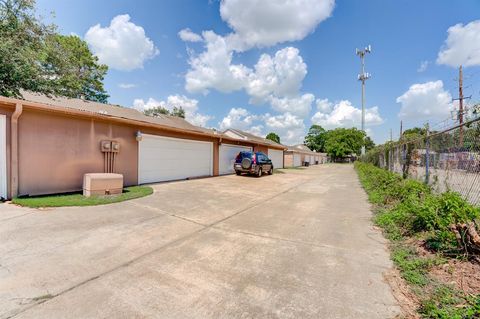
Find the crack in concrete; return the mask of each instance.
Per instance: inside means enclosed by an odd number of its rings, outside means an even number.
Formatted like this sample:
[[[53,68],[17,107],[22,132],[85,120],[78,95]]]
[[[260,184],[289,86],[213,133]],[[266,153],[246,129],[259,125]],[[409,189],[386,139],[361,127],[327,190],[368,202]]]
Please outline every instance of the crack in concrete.
[[[216,225],[262,204],[286,193],[302,185],[311,181],[311,178],[310,178],[274,195],[246,207],[224,218],[210,224],[204,225],[199,229],[191,233],[176,239],[128,261],[122,264],[116,266],[99,274],[85,280],[74,285],[55,294],[52,294],[50,299],[40,302],[42,303],[37,302],[14,313],[3,318],[8,319],[13,318],[41,304],[44,304],[49,302],[57,297],[69,292],[86,284],[118,270],[122,269],[142,260],[152,255],[186,240],[190,239],[200,233],[214,227]],[[188,221],[190,220],[177,216],[171,215],[171,216]],[[201,224],[191,221],[193,223],[201,225]]]
[[[25,214],[9,217],[10,218],[0,219],[1,223],[2,222],[8,221],[18,218],[28,215],[36,213],[35,211],[30,211],[32,212],[23,213]],[[2,204],[5,205],[12,205],[10,204]]]

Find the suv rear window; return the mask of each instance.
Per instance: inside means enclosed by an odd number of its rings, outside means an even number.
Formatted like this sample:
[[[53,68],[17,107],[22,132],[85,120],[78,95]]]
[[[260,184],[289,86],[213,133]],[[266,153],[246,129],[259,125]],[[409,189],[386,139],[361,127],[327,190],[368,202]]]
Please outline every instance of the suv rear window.
[[[247,158],[253,157],[252,156],[253,153],[248,151],[243,151],[241,153],[240,151],[240,155],[242,156],[242,158],[248,157]]]
[[[237,155],[236,160],[236,162],[240,163],[241,162],[243,158],[252,158],[253,153],[248,151],[242,151]]]

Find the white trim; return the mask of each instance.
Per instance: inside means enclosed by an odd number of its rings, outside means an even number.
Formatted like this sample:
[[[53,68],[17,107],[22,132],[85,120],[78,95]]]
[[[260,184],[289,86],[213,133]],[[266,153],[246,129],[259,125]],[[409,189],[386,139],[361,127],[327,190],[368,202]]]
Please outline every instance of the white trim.
[[[6,152],[7,154],[6,145],[6,131],[7,127],[6,122],[6,115],[0,115],[0,196],[6,199],[8,195],[7,192],[7,178],[8,180],[7,173],[7,159]]]

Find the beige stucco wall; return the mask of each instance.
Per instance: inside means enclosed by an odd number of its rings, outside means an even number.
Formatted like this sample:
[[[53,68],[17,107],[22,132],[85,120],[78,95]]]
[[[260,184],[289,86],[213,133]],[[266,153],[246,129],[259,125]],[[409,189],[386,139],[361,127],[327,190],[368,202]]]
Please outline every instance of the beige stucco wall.
[[[293,167],[293,153],[289,152],[290,153],[284,152],[284,167]]]
[[[29,110],[24,110],[19,120],[19,195],[32,195],[76,191],[82,189],[83,174],[94,172],[104,172],[104,156],[100,149],[100,140],[114,140],[120,143],[120,151],[117,156],[115,166],[115,171],[124,175],[124,185],[133,185],[137,183],[137,157],[138,147],[135,137],[135,128],[86,118],[76,118],[48,113]]]
[[[268,152],[268,148],[267,146],[259,145],[255,145],[254,148],[254,152],[264,152],[262,153],[267,154]]]

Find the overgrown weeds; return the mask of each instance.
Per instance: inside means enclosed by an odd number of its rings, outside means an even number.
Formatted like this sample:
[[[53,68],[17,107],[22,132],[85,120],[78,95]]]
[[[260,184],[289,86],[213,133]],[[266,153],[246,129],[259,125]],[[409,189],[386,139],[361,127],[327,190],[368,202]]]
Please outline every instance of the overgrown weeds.
[[[454,192],[448,192],[441,194],[434,194],[426,184],[415,180],[404,179],[399,175],[366,163],[357,162],[355,166],[362,184],[368,194],[370,201],[376,206],[375,223],[383,229],[387,238],[391,240],[391,258],[400,271],[402,277],[409,285],[421,301],[419,312],[424,318],[480,318],[480,295],[468,295],[446,284],[440,282],[429,275],[429,271],[434,267],[446,262],[447,258],[463,256],[465,252],[450,227],[456,224],[468,223],[476,220],[480,215],[480,210],[467,202]],[[416,246],[411,242],[424,242],[426,248],[434,253],[426,255],[420,255]]]

